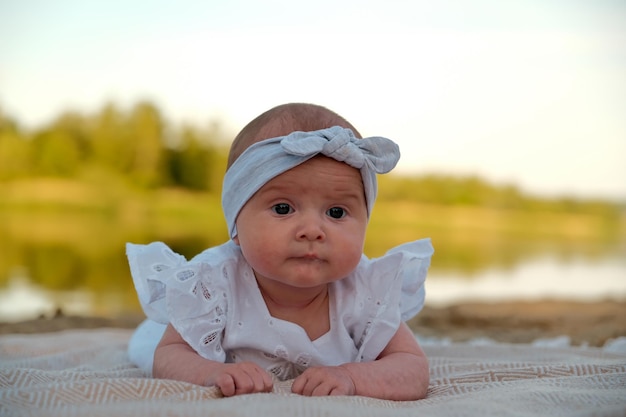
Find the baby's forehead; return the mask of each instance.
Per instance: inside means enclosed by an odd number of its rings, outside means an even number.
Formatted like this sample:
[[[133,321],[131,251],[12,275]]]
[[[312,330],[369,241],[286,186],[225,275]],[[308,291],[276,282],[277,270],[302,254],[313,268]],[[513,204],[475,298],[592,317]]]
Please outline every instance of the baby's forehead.
[[[340,161],[321,155],[317,155],[312,158],[284,172],[269,180],[267,184],[274,185],[289,183],[296,186],[299,183],[314,183],[323,186],[339,186],[346,190],[357,190],[362,193],[364,189],[362,176],[360,170]]]

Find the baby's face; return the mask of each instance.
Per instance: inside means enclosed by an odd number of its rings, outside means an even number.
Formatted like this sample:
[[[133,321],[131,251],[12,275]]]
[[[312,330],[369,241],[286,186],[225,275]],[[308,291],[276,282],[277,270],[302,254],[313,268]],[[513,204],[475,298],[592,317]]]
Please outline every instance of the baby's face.
[[[240,245],[244,256],[253,269],[258,280],[270,280],[289,287],[311,288],[344,278],[355,268],[361,258],[368,219],[363,186],[360,172],[344,163],[322,156],[318,156],[268,181],[243,207],[236,221],[238,234],[234,241]]]

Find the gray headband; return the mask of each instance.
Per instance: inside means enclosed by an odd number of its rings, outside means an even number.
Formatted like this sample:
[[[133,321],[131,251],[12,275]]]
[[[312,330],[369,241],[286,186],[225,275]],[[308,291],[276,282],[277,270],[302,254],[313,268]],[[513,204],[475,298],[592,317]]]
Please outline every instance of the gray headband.
[[[262,186],[275,177],[305,162],[315,156],[321,154],[347,164],[360,170],[364,186],[368,216],[370,215],[377,193],[376,174],[387,173],[394,168],[400,157],[399,147],[391,140],[381,137],[356,138],[350,129],[335,126],[327,129],[309,132],[296,131],[286,136],[267,139],[252,145],[241,154],[226,172],[224,179],[222,193],[222,205],[231,239],[237,235],[235,222],[240,211],[245,204]]]

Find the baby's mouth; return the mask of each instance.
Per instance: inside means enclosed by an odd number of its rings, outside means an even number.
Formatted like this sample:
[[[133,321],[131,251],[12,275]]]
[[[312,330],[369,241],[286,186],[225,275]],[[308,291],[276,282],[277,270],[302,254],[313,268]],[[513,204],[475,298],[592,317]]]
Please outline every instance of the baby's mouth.
[[[316,262],[320,262],[323,261],[318,255],[314,254],[305,254],[303,255],[294,257],[302,261]]]

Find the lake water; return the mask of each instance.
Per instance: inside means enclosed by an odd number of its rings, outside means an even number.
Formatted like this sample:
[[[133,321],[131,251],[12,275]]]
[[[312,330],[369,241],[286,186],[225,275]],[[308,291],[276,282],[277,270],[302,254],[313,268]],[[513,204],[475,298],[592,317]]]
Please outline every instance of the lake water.
[[[443,306],[465,301],[476,301],[491,302],[511,300],[561,299],[566,300],[593,301],[608,299],[626,302],[626,257],[612,257],[594,261],[584,258],[564,260],[551,256],[539,256],[509,268],[489,268],[469,276],[461,273],[439,272],[435,269],[429,273],[426,286],[428,305]],[[46,288],[32,282],[25,268],[14,269],[7,285],[0,290],[0,321],[14,321],[35,318],[42,314],[50,317],[59,306],[65,314],[116,316],[129,313],[136,314],[141,310],[130,287],[103,290],[85,289],[55,290]]]
[[[459,274],[432,274],[427,281],[427,302],[433,305],[449,305],[461,301],[484,301],[489,302],[513,300],[532,300],[547,299],[589,301],[597,301],[608,299],[626,302],[626,257],[609,259],[593,262],[583,259],[577,259],[565,262],[549,256],[545,256],[527,261],[509,270],[489,269],[470,279]]]

